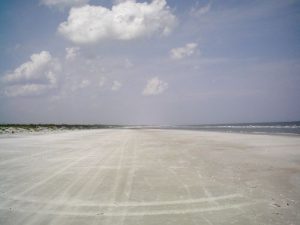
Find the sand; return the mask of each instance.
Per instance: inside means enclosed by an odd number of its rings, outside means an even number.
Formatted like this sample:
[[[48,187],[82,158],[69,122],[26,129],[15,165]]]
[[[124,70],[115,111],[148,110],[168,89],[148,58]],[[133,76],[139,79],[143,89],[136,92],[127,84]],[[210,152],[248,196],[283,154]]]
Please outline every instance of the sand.
[[[62,225],[74,224],[147,225],[188,225],[205,224],[209,225],[228,224],[245,225],[249,224],[296,225],[300,220],[300,136],[277,136],[176,130],[126,129],[104,129],[102,130],[86,130],[36,135],[28,135],[0,136],[0,224],[5,225],[53,224]]]

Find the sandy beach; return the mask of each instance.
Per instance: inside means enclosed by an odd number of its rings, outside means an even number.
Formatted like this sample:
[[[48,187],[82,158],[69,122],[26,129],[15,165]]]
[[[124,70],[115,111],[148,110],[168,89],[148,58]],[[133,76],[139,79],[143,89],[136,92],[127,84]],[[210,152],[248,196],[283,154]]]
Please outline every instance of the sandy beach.
[[[47,224],[66,225],[70,224],[137,225],[212,225],[227,224],[246,225],[250,224],[291,225],[300,224],[300,136],[263,135],[176,130],[144,129],[104,129],[102,130],[91,130],[69,131],[53,134],[0,136],[0,225],[28,225]]]

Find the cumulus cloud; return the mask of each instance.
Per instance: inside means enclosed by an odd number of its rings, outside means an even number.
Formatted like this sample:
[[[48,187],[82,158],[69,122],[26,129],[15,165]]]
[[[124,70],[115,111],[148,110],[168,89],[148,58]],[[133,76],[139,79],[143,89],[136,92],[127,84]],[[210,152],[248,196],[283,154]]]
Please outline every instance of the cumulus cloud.
[[[65,9],[66,8],[76,7],[84,5],[88,3],[90,1],[88,0],[41,0],[41,4],[45,5],[49,7],[55,7],[61,10]]]
[[[189,43],[182,47],[171,49],[170,53],[170,57],[177,60],[180,59],[193,55],[196,51],[198,44],[196,43]]]
[[[152,95],[157,95],[162,93],[168,88],[168,84],[165,82],[161,80],[157,77],[151,78],[153,79],[148,80],[147,84],[144,90],[143,91],[143,95],[147,96]]]
[[[118,81],[113,81],[112,88],[111,89],[112,91],[116,91],[120,89],[122,87],[122,83]]]
[[[166,0],[154,0],[150,3],[145,2],[143,3],[136,2],[135,0],[120,1],[110,9],[100,6],[94,6],[88,5],[78,8],[73,8],[70,10],[68,20],[60,24],[58,28],[58,32],[68,39],[75,43],[81,44],[96,43],[100,41],[108,39],[117,40],[130,40],[142,37],[154,35],[154,34],[167,35],[172,31],[176,23],[176,18],[172,13],[167,5]]]
[[[46,51],[41,52],[36,54],[31,55],[30,61],[24,63],[11,72],[6,74],[2,79],[2,80],[6,86],[4,92],[8,96],[15,96],[36,95],[40,94],[57,86],[57,73],[61,70],[60,64],[58,60],[52,57],[50,53]]]
[[[66,51],[66,57],[65,55],[66,60],[72,60],[76,58],[79,54],[79,52],[80,48],[78,47],[70,47],[65,49]]]

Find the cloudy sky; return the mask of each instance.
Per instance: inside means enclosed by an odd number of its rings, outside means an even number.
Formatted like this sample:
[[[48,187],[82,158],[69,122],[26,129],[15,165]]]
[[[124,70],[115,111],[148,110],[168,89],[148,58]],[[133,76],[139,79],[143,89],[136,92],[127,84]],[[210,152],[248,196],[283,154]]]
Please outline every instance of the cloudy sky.
[[[1,0],[0,8],[0,123],[99,123],[122,124],[188,124],[300,120],[300,0],[155,0],[15,0]]]

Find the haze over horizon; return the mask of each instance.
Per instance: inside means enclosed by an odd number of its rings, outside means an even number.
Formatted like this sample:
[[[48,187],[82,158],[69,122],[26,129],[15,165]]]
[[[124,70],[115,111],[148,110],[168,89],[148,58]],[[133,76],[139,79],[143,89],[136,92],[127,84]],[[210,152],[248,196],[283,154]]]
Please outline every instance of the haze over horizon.
[[[164,125],[286,121],[300,121],[300,0],[245,0],[241,1],[201,0],[155,0],[151,1],[119,0],[30,0],[26,1],[4,0],[0,4],[0,59],[0,123],[65,123],[88,124],[137,124]]]

